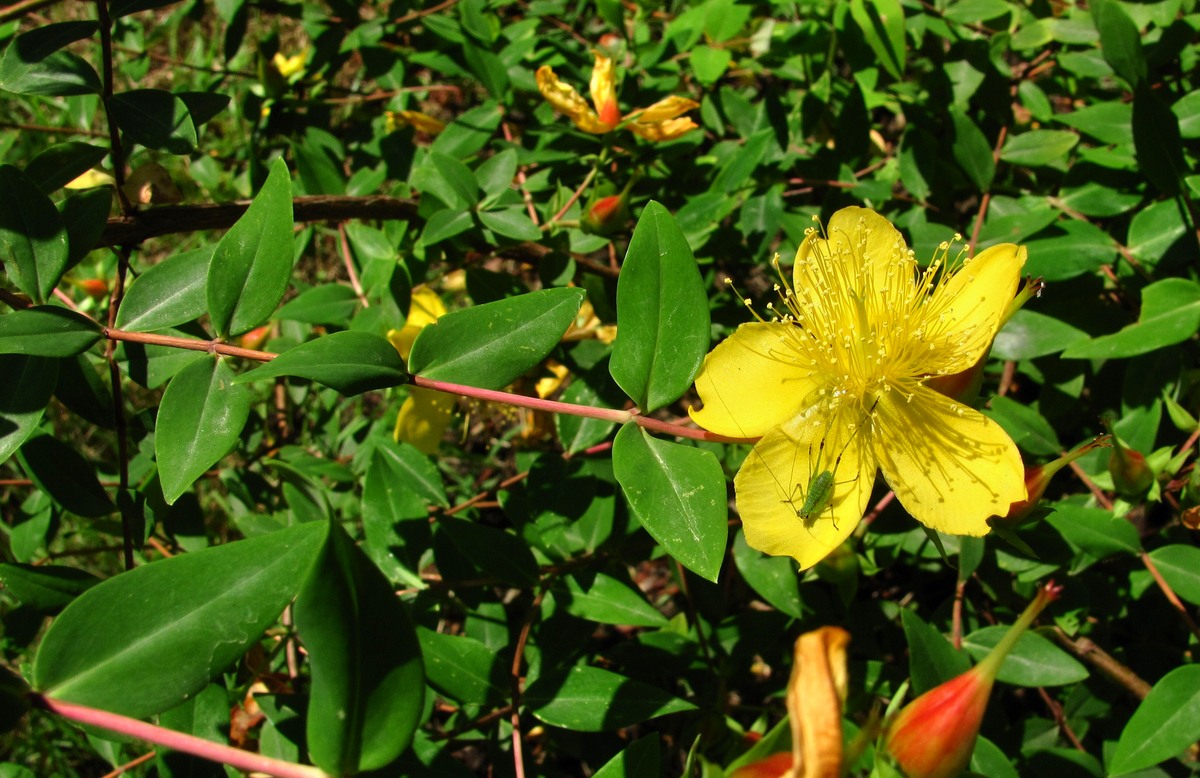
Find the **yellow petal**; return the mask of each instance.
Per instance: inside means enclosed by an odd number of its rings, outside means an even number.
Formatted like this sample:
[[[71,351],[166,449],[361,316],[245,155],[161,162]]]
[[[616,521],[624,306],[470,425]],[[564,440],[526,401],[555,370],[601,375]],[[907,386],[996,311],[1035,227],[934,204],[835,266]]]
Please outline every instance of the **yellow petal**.
[[[1011,503],[1027,498],[1022,462],[1016,445],[1000,426],[979,412],[923,387],[917,387],[909,401],[895,391],[884,394],[876,404],[874,444],[881,470],[907,512],[930,528],[952,534],[982,536],[990,530],[985,520],[992,515],[1006,516]]]
[[[102,186],[110,186],[116,184],[113,176],[100,169],[94,168],[85,172],[68,183],[63,186],[68,189],[84,189]]]
[[[926,316],[943,324],[937,337],[929,339],[931,349],[924,372],[931,373],[955,372],[976,363],[990,347],[1007,307],[1011,303],[1019,285],[1021,272],[1026,259],[1026,249],[1013,244],[1002,244],[988,248],[966,263],[946,282],[937,287],[927,304]]]
[[[434,454],[449,424],[455,405],[455,400],[451,395],[419,387],[411,387],[409,396],[405,401],[398,416],[393,439],[410,443],[426,454]]]
[[[418,131],[430,135],[437,135],[445,129],[445,123],[423,112],[410,110],[402,110],[393,112],[387,112],[388,118],[398,125],[402,124],[411,126]]]
[[[423,327],[434,322],[447,312],[442,300],[434,290],[424,285],[420,285],[412,290],[409,312],[406,321],[406,326]]]
[[[654,142],[672,140],[694,129],[698,126],[693,120],[687,117],[683,117],[654,123],[644,123],[640,120],[629,123],[629,129],[638,136]]]
[[[605,131],[615,128],[620,121],[620,112],[617,102],[615,76],[615,64],[613,60],[594,51],[595,62],[589,86],[592,102],[599,120],[605,127]]]
[[[811,396],[816,387],[809,368],[792,360],[787,338],[795,337],[798,328],[784,323],[750,323],[744,325],[707,355],[695,385],[704,408],[688,410],[694,421],[706,430],[733,437],[758,437],[794,417],[812,401]]]
[[[859,296],[873,296],[885,290],[895,299],[908,299],[912,294],[900,285],[911,288],[914,284],[913,273],[915,266],[903,237],[887,219],[870,209],[853,206],[836,211],[825,228],[825,238],[816,232],[810,234],[800,246],[793,271],[793,284],[797,290],[823,287],[825,279],[836,277],[841,280],[846,292]]]
[[[669,96],[644,109],[635,112],[629,118],[634,118],[643,123],[656,123],[675,118],[688,111],[699,107],[699,103],[691,99],[679,96]]]
[[[850,637],[848,632],[838,627],[828,626],[801,635],[794,644],[794,661],[787,692],[787,704],[793,744],[793,775],[805,778],[841,778],[843,759],[842,718],[841,712],[847,689],[846,650]]]
[[[543,66],[536,72],[536,79],[539,90],[545,99],[558,110],[569,117],[575,125],[586,132],[600,135],[613,129],[602,122],[580,94],[572,87],[559,81],[550,66]]]
[[[736,502],[748,545],[767,554],[794,557],[802,570],[815,565],[831,553],[849,537],[863,516],[874,482],[877,466],[869,444],[870,432],[851,426],[853,415],[846,409],[831,420],[825,414],[814,412],[800,416],[764,436],[747,457],[735,479]],[[804,519],[798,515],[811,491],[815,477],[826,470],[831,478],[831,496],[816,514]],[[857,424],[862,424],[861,414],[855,412]]]

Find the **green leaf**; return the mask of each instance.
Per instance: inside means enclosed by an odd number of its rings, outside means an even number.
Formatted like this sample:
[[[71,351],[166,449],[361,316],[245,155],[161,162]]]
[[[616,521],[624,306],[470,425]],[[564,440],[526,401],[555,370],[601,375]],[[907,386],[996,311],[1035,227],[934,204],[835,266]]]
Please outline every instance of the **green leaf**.
[[[538,241],[542,236],[541,231],[530,219],[524,208],[518,205],[494,210],[485,210],[478,213],[481,223],[487,228],[501,236],[515,240],[528,241]]]
[[[663,764],[660,756],[659,733],[651,732],[632,743],[628,748],[615,756],[593,774],[593,778],[659,778],[663,773]]]
[[[1061,281],[1095,271],[1106,264],[1116,262],[1117,250],[1111,237],[1101,229],[1089,223],[1080,221],[1072,221],[1054,225],[1054,236],[1031,240],[1026,243],[1029,257],[1024,270],[1027,275],[1043,278],[1047,281]]]
[[[1022,309],[1013,316],[996,336],[991,353],[994,357],[1004,360],[1016,360],[1031,359],[1059,352],[1076,342],[1089,339],[1087,333],[1051,316],[1028,310]]]
[[[391,343],[380,336],[358,331],[343,331],[324,336],[301,344],[281,354],[271,361],[237,377],[233,383],[238,384],[284,376],[293,376],[318,382],[348,396],[371,390],[400,385],[409,380],[403,361]]]
[[[995,171],[995,163],[993,159],[991,147],[979,126],[956,105],[949,110],[953,125],[953,136],[951,142],[951,152],[955,160],[978,190],[984,192],[989,190]]]
[[[430,458],[408,443],[394,441],[390,437],[377,439],[373,457],[387,464],[387,470],[403,483],[407,489],[411,489],[426,504],[449,508],[448,499],[437,467]]]
[[[1153,89],[1143,83],[1135,90],[1132,120],[1135,151],[1139,169],[1151,183],[1167,196],[1175,196],[1179,194],[1183,177],[1193,172],[1184,157],[1182,140],[1177,117]]]
[[[538,564],[527,544],[516,536],[495,528],[448,516],[440,516],[437,522],[434,543],[435,558],[445,580],[478,578],[481,573],[516,586],[529,587],[536,585],[539,579]]]
[[[690,387],[708,349],[710,338],[707,294],[692,252],[676,222],[662,205],[652,200],[644,210],[633,233],[617,285],[618,332],[610,363],[610,372],[618,384],[638,405],[643,412],[655,410],[675,400]]]
[[[102,90],[100,79],[93,67],[79,57],[61,49],[70,43],[93,36],[99,29],[98,23],[93,21],[70,21],[41,26],[18,36],[8,47],[0,59],[0,90],[26,95],[59,96],[89,94],[99,94]]]
[[[35,565],[0,563],[0,581],[8,592],[22,604],[43,611],[56,611],[65,607],[82,593],[101,581],[91,573],[76,568],[59,565]]]
[[[60,214],[48,196],[43,193],[33,181],[18,169],[10,165],[0,165],[0,258],[12,283],[39,304],[48,299],[67,268],[68,256],[68,238]]]
[[[86,351],[101,339],[101,328],[96,322],[83,315],[65,308],[47,305],[14,311],[0,317],[0,354],[23,354],[35,356],[60,357],[72,356]]]
[[[478,184],[485,194],[485,202],[496,199],[512,189],[518,166],[518,156],[515,148],[508,148],[490,157],[478,166],[474,174]]]
[[[229,667],[251,647],[291,600],[322,545],[326,525],[312,523],[143,565],[100,583],[77,597],[50,626],[39,648],[33,667],[33,686],[50,697],[140,718],[171,709],[201,690],[211,678]]]
[[[1200,665],[1185,665],[1174,669],[1159,680],[1135,711],[1122,732],[1108,765],[1108,775],[1120,775],[1143,769],[1181,754],[1200,737]]]
[[[627,423],[619,431],[613,445],[614,472],[635,517],[657,542],[680,563],[707,580],[716,582],[724,556],[728,533],[727,523],[728,509],[724,475],[719,462],[710,451],[656,439],[633,423]]]
[[[903,8],[898,0],[850,0],[849,7],[852,16],[878,61],[897,82],[903,79],[907,49],[905,39],[905,22]]]
[[[127,15],[142,11],[155,9],[167,6],[179,1],[180,0],[113,0],[110,7],[109,12],[113,18],[117,18]]]
[[[579,310],[584,298],[584,290],[577,288],[552,288],[448,313],[421,330],[413,345],[409,361],[410,372],[432,379],[458,383],[488,389],[501,389],[541,361],[557,344]]]
[[[289,281],[293,263],[291,184],[286,164],[278,158],[272,166],[266,182],[245,213],[222,238],[216,247],[209,271],[206,290],[209,310],[213,326],[223,339],[246,333],[268,319],[282,298]]]
[[[107,148],[76,141],[72,141],[49,147],[36,155],[25,168],[25,175],[32,181],[47,195],[51,194],[100,163],[108,154]]]
[[[744,532],[739,530],[733,543],[733,558],[738,570],[749,586],[769,604],[786,614],[795,618],[802,618],[804,614],[800,585],[801,576],[797,572],[795,563],[787,557],[769,556],[750,548],[745,541]]]
[[[1142,292],[1142,309],[1138,321],[1115,333],[1076,343],[1066,349],[1062,356],[1069,359],[1109,359],[1135,356],[1189,340],[1200,328],[1200,284],[1181,278],[1167,278],[1147,286]]]
[[[22,466],[37,486],[66,510],[79,516],[100,517],[116,512],[116,508],[97,478],[95,467],[73,448],[52,435],[40,434],[30,438],[21,447],[18,453]]]
[[[1059,503],[1054,506],[1055,511],[1045,518],[1047,522],[1054,527],[1065,540],[1097,560],[1116,554],[1139,554],[1142,548],[1136,527],[1127,519],[1114,517],[1110,511],[1083,507],[1067,503]]]
[[[176,97],[183,101],[188,110],[192,122],[197,129],[223,111],[230,103],[230,95],[213,92],[180,91],[174,93]]]
[[[1024,687],[1056,686],[1065,685],[1085,680],[1090,675],[1084,666],[1049,640],[1034,632],[1028,632],[1021,636],[1003,663],[997,675],[999,681]],[[977,660],[981,660],[1008,632],[1011,626],[997,625],[982,628],[966,636],[962,647]]]
[[[467,231],[473,228],[474,222],[471,212],[466,210],[447,209],[438,211],[429,218],[419,240],[420,245],[431,246]]]
[[[112,95],[109,104],[114,120],[127,137],[148,148],[181,155],[188,154],[194,150],[198,140],[195,126],[185,103],[171,92],[157,89],[136,89]]]
[[[1018,446],[1030,453],[1038,455],[1056,455],[1064,450],[1053,428],[1035,408],[1012,400],[1006,397],[997,396],[992,398],[989,409],[984,410],[986,414],[1001,425]]]
[[[381,768],[392,762],[410,743],[423,709],[424,677],[420,647],[406,607],[395,594],[391,585],[338,524],[332,523],[320,553],[295,601],[294,617],[311,666],[312,680],[307,717],[307,743],[313,762],[329,773],[345,775]]]
[[[588,620],[606,624],[648,627],[664,627],[668,620],[647,602],[642,594],[629,585],[601,572],[571,574],[558,579],[551,589],[556,601],[562,604],[569,614]]]
[[[103,187],[83,191],[68,195],[57,204],[68,238],[68,252],[67,267],[74,266],[95,248],[107,224],[107,218],[113,202],[113,192],[109,187]]]
[[[732,54],[727,48],[715,48],[704,45],[699,45],[691,50],[690,64],[697,80],[706,87],[711,87],[722,77],[732,61]]]
[[[1200,137],[1200,90],[1195,90],[1182,97],[1171,106],[1171,110],[1177,117],[1181,137],[1189,139]]]
[[[1093,20],[1100,37],[1101,50],[1105,59],[1115,72],[1133,88],[1143,82],[1147,75],[1147,67],[1141,44],[1141,34],[1136,25],[1116,0],[1094,0],[1091,6]]]
[[[901,620],[909,651],[909,675],[912,681],[913,692],[919,695],[964,672],[970,668],[970,660],[965,652],[957,651],[943,635],[924,621],[909,607],[900,610]]]
[[[308,289],[282,306],[275,317],[281,320],[290,320],[316,324],[347,326],[358,306],[358,299],[353,289],[341,284],[326,284]]]
[[[510,681],[506,669],[497,653],[473,638],[439,633],[426,629],[417,629],[424,659],[428,683],[440,693],[462,704],[497,704],[511,694]]]
[[[1065,169],[1068,161],[1069,152],[1079,142],[1079,136],[1072,132],[1060,130],[1043,130],[1039,129],[1009,136],[1001,150],[1001,159],[1012,164],[1027,166],[1052,166]]]
[[[224,360],[203,356],[197,359],[174,376],[163,395],[157,418],[155,437],[155,446],[163,495],[168,504],[172,504],[202,475],[228,452],[236,442],[249,415],[252,395],[245,387],[234,385],[235,374]]]
[[[58,373],[58,360],[53,358],[31,357],[20,355],[0,355],[0,374],[5,377],[0,383],[0,462],[6,461],[37,428],[55,387]]]
[[[1169,586],[1182,598],[1195,605],[1200,605],[1200,549],[1193,546],[1178,544],[1171,544],[1154,550],[1149,556]]]
[[[206,287],[209,268],[216,249],[214,244],[171,256],[149,269],[132,282],[123,298],[115,322],[118,328],[139,332],[148,332],[173,327],[196,319],[205,313],[207,304]]]
[[[573,454],[578,453],[606,439],[616,425],[614,422],[582,417],[571,414],[555,414],[554,421],[559,440],[565,451]],[[589,381],[577,376],[562,394],[563,402],[599,408],[612,408],[611,403],[604,399]]]
[[[413,171],[411,184],[420,191],[435,196],[451,209],[468,209],[473,207],[479,202],[479,187],[474,173],[460,160],[447,154],[434,151],[429,154],[425,164]]]
[[[1186,234],[1187,229],[1179,203],[1172,201],[1164,200],[1139,210],[1133,217],[1130,224],[1126,243],[1129,250],[1138,260],[1150,267],[1154,267],[1181,237]]]
[[[694,705],[657,688],[599,668],[579,664],[567,671],[539,677],[525,692],[524,702],[531,713],[545,723],[577,731],[594,732],[615,730],[667,714],[695,709]]]

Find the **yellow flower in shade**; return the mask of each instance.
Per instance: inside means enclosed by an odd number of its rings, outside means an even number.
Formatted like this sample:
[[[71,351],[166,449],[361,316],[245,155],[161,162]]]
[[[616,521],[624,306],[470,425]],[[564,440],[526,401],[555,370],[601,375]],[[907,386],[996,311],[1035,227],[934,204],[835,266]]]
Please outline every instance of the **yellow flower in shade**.
[[[576,127],[591,134],[605,134],[615,129],[624,122],[632,132],[648,140],[660,141],[673,139],[697,127],[693,120],[681,114],[698,107],[698,103],[690,99],[676,96],[665,98],[647,108],[636,110],[625,116],[621,116],[616,97],[615,65],[614,60],[594,51],[595,63],[590,83],[591,105],[571,85],[561,83],[550,66],[541,66],[536,73],[536,81],[540,92],[556,109],[569,117]]]
[[[879,469],[908,512],[930,528],[946,533],[980,536],[989,532],[988,517],[1007,513],[1011,504],[1027,496],[1021,459],[1016,446],[1000,426],[977,411],[924,385],[931,377],[958,373],[973,365],[990,346],[1019,281],[1026,250],[1012,244],[996,245],[961,263],[949,256],[950,244],[944,242],[928,268],[920,268],[898,231],[878,213],[854,206],[834,213],[826,233],[811,228],[797,253],[792,280],[776,286],[783,310],[767,305],[773,319],[744,325],[708,355],[695,384],[704,408],[690,411],[695,421],[708,430],[728,436],[761,437],[735,477],[736,501],[749,545],[766,553],[793,556],[804,569],[817,563],[847,539],[862,517]]]
[[[307,47],[298,53],[289,57],[278,51],[273,57],[272,63],[276,69],[283,78],[288,79],[295,75],[303,72],[308,56],[308,49]]]
[[[792,737],[792,753],[775,755],[739,768],[731,774],[731,778],[841,778],[845,758],[842,731],[842,708],[847,692],[846,650],[850,634],[838,627],[827,626],[802,635],[794,643],[794,662],[787,689],[787,706]]]
[[[430,136],[436,136],[444,130],[446,125],[441,120],[419,111],[403,110],[399,111],[385,111],[386,128],[389,133],[404,126],[411,126],[416,130]]]
[[[414,386],[409,388],[409,395],[402,406],[398,416],[393,439],[410,443],[427,455],[435,453],[450,422],[455,405],[455,399],[445,393]],[[403,358],[408,359],[413,343],[421,329],[433,323],[447,312],[444,305],[434,290],[422,285],[413,289],[409,313],[403,330],[389,330],[387,337]]]

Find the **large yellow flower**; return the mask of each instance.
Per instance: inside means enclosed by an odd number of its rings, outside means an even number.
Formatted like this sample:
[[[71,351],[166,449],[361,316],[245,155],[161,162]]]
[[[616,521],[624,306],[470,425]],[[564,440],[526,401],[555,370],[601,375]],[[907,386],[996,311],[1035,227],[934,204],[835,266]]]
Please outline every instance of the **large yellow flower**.
[[[1011,503],[1026,498],[1022,463],[1015,444],[999,426],[979,412],[923,385],[931,377],[957,373],[973,365],[988,349],[1017,287],[1026,252],[1012,243],[991,247],[955,267],[945,243],[927,269],[920,269],[900,234],[887,220],[873,211],[854,207],[835,213],[825,234],[811,229],[797,253],[792,283],[777,287],[783,310],[768,305],[774,320],[745,324],[709,354],[695,384],[704,406],[691,414],[702,427],[727,436],[761,437],[734,479],[737,505],[749,545],[766,553],[793,556],[804,569],[817,563],[850,536],[864,513],[878,469],[909,513],[933,530],[978,537],[988,532],[987,517],[1006,514]]]
[[[617,103],[614,60],[594,51],[595,63],[590,83],[591,106],[572,86],[562,83],[549,66],[541,66],[535,75],[539,90],[548,102],[571,119],[577,128],[592,134],[606,134],[625,122],[632,132],[648,140],[657,141],[673,139],[697,127],[693,120],[680,115],[700,105],[691,99],[673,96],[660,100],[648,108],[636,110],[622,117]]]

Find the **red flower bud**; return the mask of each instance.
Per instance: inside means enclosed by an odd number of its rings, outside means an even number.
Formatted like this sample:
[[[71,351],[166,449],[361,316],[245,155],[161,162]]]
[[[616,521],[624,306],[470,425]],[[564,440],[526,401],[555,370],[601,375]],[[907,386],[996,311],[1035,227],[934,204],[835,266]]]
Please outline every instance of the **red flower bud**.
[[[1127,497],[1137,497],[1142,495],[1152,487],[1155,476],[1147,464],[1145,458],[1140,452],[1126,447],[1116,435],[1112,434],[1113,450],[1108,463],[1108,469],[1113,481],[1114,488],[1121,495]],[[1100,419],[1108,431],[1113,434],[1113,414],[1107,413]]]
[[[1027,518],[1041,500],[1053,476],[1060,470],[1093,449],[1109,445],[1110,436],[1102,435],[1046,464],[1025,468],[1025,481],[1028,495],[1027,499],[1012,503],[1007,514],[1003,517],[994,517],[988,522],[993,526],[1000,524],[1010,527],[1015,527]]]
[[[883,748],[907,778],[952,778],[962,773],[969,763],[994,681],[1004,659],[1020,637],[1041,611],[1062,592],[1051,582],[1044,586],[1004,637],[981,662],[970,670],[920,695],[889,721],[885,729]]]
[[[626,194],[624,192],[618,195],[611,195],[600,198],[588,206],[584,217],[581,221],[581,227],[586,232],[596,234],[608,234],[622,227],[628,217]]]

